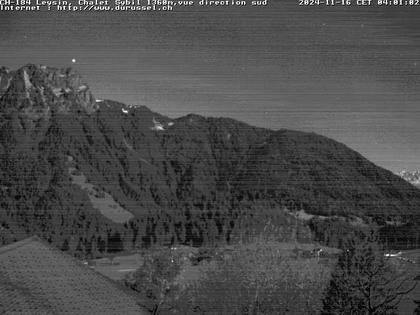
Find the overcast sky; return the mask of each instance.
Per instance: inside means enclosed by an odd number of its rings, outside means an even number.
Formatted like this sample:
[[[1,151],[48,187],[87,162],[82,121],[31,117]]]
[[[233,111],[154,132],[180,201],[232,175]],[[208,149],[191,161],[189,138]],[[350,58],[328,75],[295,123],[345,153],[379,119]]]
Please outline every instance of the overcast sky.
[[[170,117],[177,117],[191,112],[204,115],[233,117],[254,125],[276,129],[287,128],[317,132],[345,143],[379,165],[395,171],[420,168],[420,7],[403,8],[357,7],[301,7],[294,1],[272,0],[267,7],[178,8],[175,12],[87,13],[50,12],[10,13],[0,12],[0,64],[14,69],[28,63],[39,63],[60,67],[73,66],[82,74],[97,98],[107,98],[130,104],[141,104]]]

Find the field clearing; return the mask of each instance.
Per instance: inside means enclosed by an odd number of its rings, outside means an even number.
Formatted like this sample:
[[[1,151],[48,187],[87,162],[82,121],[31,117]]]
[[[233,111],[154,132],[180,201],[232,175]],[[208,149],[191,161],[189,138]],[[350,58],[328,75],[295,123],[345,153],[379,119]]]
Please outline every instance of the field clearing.
[[[101,214],[116,223],[124,223],[128,221],[134,217],[132,213],[126,210],[119,204],[115,201],[111,195],[88,182],[86,176],[82,173],[78,171],[73,167],[69,167],[68,170],[72,180],[72,182],[88,193],[88,196],[92,204],[93,208],[99,210]]]
[[[143,255],[137,253],[135,254],[121,256],[117,256],[112,259],[107,257],[106,258],[96,259],[89,261],[89,263],[94,270],[113,280],[118,281],[123,280],[128,273],[133,272],[141,266],[143,262]]]
[[[206,271],[216,266],[216,260],[225,259],[229,259],[233,251],[236,250],[236,246],[229,245],[218,247],[215,252],[215,258],[204,260],[198,264],[193,264],[190,258],[195,255],[198,255],[199,249],[193,247],[180,245],[172,248],[171,252],[176,256],[181,258],[182,267],[181,271],[176,280],[181,286],[199,280]],[[142,265],[144,256],[158,249],[151,249],[141,253],[130,254],[124,255],[90,260],[89,263],[93,269],[99,272],[107,277],[118,281],[123,279],[129,272],[133,272]],[[323,263],[330,260],[330,258],[322,257],[326,255],[338,255],[340,250],[336,249],[309,243],[296,243],[286,242],[280,243],[276,242],[272,242],[268,245],[272,247],[276,254],[284,257],[293,258],[299,257],[304,260]],[[318,259],[313,252],[313,250],[323,248],[323,255]],[[251,251],[256,250],[256,244],[246,244],[247,248]]]

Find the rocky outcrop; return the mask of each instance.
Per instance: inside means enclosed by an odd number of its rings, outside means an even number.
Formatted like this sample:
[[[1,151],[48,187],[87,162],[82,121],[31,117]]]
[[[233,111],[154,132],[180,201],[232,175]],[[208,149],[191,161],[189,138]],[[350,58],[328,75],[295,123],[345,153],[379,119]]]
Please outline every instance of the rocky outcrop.
[[[12,77],[14,73],[9,70],[8,68],[4,67],[0,67],[0,97],[6,92],[10,85],[10,82]]]
[[[89,113],[94,112],[98,107],[95,99],[90,91],[88,86],[83,82],[79,74],[70,68],[64,69],[59,69],[38,65],[29,64],[16,71],[10,71],[4,68],[0,71],[1,75],[1,86],[3,92],[0,101],[0,106],[3,112],[8,111],[17,110],[26,114],[30,119],[35,120],[43,118],[48,119],[51,111],[63,113],[82,111]]]

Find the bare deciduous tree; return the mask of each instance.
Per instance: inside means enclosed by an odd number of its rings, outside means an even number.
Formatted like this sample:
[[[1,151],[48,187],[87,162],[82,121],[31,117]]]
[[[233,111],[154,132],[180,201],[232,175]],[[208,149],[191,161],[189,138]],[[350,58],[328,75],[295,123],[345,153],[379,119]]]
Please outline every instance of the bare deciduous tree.
[[[337,265],[336,269],[333,273],[329,288],[327,289],[326,296],[323,301],[323,310],[321,314],[325,315],[332,314],[365,314],[376,315],[395,314],[397,307],[403,296],[412,291],[416,287],[416,282],[410,279],[407,273],[400,270],[398,261],[394,259],[385,257],[384,253],[376,242],[376,238],[372,232],[371,234],[358,240],[349,241],[347,246],[340,256]]]

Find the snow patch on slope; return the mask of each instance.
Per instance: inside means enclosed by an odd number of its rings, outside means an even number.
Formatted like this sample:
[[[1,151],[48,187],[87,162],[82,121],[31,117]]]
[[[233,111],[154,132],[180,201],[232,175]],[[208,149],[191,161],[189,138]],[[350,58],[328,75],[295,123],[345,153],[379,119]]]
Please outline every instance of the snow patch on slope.
[[[129,144],[125,138],[123,140],[124,144],[129,150],[133,150],[133,147]]]
[[[78,87],[78,92],[80,92],[86,90],[88,87],[86,85],[82,85]]]
[[[152,121],[154,125],[154,126],[149,129],[153,130],[158,131],[163,131],[165,130],[162,124],[159,122],[158,122],[154,117]]]
[[[30,81],[29,76],[26,71],[25,69],[23,72],[23,76],[25,88],[27,90],[33,87],[32,83]]]
[[[61,88],[53,88],[52,90],[54,94],[57,97],[61,96],[63,93]]]
[[[398,175],[410,183],[417,186],[420,186],[420,171],[418,170],[416,171],[401,171]]]

